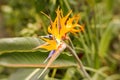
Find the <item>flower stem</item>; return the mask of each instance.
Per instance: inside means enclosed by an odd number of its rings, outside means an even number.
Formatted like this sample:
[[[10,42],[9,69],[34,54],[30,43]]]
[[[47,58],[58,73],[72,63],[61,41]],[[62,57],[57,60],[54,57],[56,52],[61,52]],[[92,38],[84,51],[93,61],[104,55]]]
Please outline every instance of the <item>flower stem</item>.
[[[84,67],[81,60],[80,60],[75,51],[76,50],[74,50],[67,44],[66,43],[66,48],[70,51],[77,61],[79,66],[85,77],[89,80],[91,80],[90,76],[89,75],[84,68]]]

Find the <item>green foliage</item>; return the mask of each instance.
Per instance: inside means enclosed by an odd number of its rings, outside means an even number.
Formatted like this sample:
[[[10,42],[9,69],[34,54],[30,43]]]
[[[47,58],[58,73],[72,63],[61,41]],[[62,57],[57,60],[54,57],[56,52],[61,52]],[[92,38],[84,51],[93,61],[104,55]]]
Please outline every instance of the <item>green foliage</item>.
[[[40,36],[47,35],[47,27],[49,26],[50,22],[48,18],[39,12],[41,11],[48,15],[54,20],[56,16],[55,12],[58,7],[59,6],[63,11],[64,15],[68,13],[69,9],[73,11],[71,16],[76,13],[80,13],[81,17],[81,19],[79,23],[84,25],[84,29],[85,28],[83,32],[76,35],[70,36],[72,42],[76,51],[77,52],[79,57],[82,61],[85,68],[88,72],[89,74],[92,78],[92,80],[118,80],[120,79],[119,75],[120,73],[119,69],[120,53],[120,37],[119,39],[120,33],[120,11],[119,9],[120,1],[118,0],[66,0],[14,0],[2,0],[4,1],[0,1],[0,38],[2,34],[2,36],[5,36],[0,39],[0,80],[23,80],[32,73],[32,71],[39,67],[39,68],[43,68],[31,79],[35,80],[37,76],[41,73],[42,69],[46,66],[46,62],[45,64],[43,64],[44,60],[48,57],[49,52],[40,49],[36,50],[32,49],[44,43],[45,42],[40,39],[36,37]],[[81,72],[78,68],[78,65],[75,60],[73,56],[72,57],[66,49],[54,62],[49,68],[47,72],[42,76],[41,80],[51,80],[49,79],[56,80],[86,80]],[[5,37],[15,37],[13,38],[3,38]],[[55,67],[56,71],[53,70]]]
[[[0,46],[1,44],[0,49],[0,53],[11,52],[20,51],[24,50],[22,51],[29,51],[30,49],[30,51],[34,48],[43,43],[45,43],[43,41],[34,37],[33,38],[31,37],[25,37],[27,38],[21,37],[18,37],[14,38],[4,38],[0,40]]]
[[[42,68],[46,66],[44,64],[43,66],[38,64],[42,63],[40,64],[42,64],[45,59],[47,58],[48,52],[43,52],[34,50],[32,49],[39,45],[42,45],[40,44],[44,42],[41,40],[40,39],[27,37],[28,38],[23,37],[21,38],[10,38],[2,39],[0,40],[1,42],[0,41],[1,48],[0,46],[1,50],[0,49],[1,53],[0,60],[0,65],[11,67],[25,67],[23,66],[28,67],[42,67]],[[76,66],[76,65],[73,58],[71,57],[73,56],[67,56],[66,54],[62,54],[57,60],[57,63],[56,60],[53,66],[55,67],[59,67],[60,69],[60,65],[62,67],[67,67]],[[59,66],[55,65],[58,64],[59,64]],[[62,61],[63,63],[60,62]],[[37,64],[36,66],[34,65]],[[18,62],[18,66],[17,64]],[[25,64],[27,65],[24,65]]]
[[[113,26],[111,26],[107,28],[103,34],[103,35],[100,42],[99,49],[99,54],[102,58],[103,57],[106,55],[106,51],[107,51],[109,47],[108,47],[110,42],[112,38],[112,32]]]

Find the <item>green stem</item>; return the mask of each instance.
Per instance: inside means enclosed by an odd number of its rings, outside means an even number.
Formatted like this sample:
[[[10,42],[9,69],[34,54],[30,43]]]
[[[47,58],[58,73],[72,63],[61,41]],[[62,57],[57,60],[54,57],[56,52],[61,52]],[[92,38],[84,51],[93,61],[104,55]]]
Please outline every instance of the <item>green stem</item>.
[[[67,44],[66,43],[66,48],[70,51],[77,61],[79,66],[85,77],[89,80],[91,80],[90,76],[89,75],[84,68],[84,67],[81,60],[79,58],[74,50]]]
[[[54,67],[52,74],[52,76],[50,77],[54,78],[57,71],[56,67],[55,69]]]

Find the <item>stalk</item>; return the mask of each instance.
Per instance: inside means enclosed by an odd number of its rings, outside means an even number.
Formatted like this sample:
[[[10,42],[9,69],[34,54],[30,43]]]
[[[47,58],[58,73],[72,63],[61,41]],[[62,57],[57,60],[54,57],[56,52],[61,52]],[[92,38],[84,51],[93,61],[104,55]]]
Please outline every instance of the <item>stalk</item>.
[[[66,48],[70,51],[77,61],[79,66],[85,77],[89,80],[91,80],[90,76],[89,75],[86,71],[82,63],[82,62],[77,55],[75,51],[76,50],[74,50],[67,44],[66,43]]]

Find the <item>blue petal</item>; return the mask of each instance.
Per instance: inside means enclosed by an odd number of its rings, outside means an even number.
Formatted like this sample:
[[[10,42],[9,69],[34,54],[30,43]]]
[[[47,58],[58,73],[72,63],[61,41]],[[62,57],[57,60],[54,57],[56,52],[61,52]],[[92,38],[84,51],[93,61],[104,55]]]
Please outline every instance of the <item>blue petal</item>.
[[[52,50],[49,54],[47,58],[45,59],[44,64],[47,60],[48,61],[49,58],[54,54],[55,50]]]

